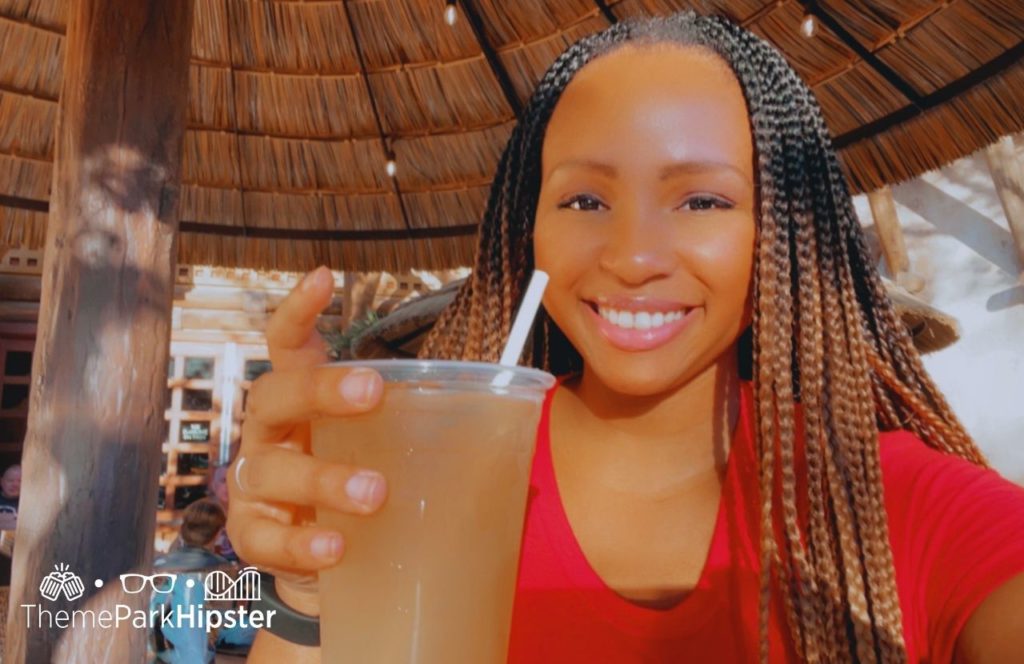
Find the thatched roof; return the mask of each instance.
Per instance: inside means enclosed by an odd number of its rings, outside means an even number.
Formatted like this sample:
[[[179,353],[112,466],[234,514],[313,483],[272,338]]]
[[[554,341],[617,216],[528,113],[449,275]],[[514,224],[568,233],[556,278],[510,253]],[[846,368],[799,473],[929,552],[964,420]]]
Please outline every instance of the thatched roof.
[[[186,263],[305,270],[322,261],[346,270],[437,268],[469,263],[494,167],[519,110],[548,64],[569,42],[629,16],[667,12],[693,5],[729,15],[775,43],[818,94],[855,191],[869,190],[935,168],[1024,127],[1024,0],[866,0],[857,3],[784,0],[459,0],[459,20],[451,27],[444,23],[441,0],[278,1],[196,0],[187,131],[184,153],[179,260]],[[0,0],[0,247],[43,245],[62,64],[66,0]],[[807,39],[799,27],[807,7],[820,18],[817,36]],[[386,149],[395,153],[397,178],[385,175]]]

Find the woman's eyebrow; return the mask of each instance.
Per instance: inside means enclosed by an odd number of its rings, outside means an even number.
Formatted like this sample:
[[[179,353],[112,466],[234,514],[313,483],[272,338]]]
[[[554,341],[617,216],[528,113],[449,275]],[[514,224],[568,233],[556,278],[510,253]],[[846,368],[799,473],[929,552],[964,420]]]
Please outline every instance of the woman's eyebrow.
[[[751,178],[747,175],[737,166],[727,162],[711,160],[690,160],[688,161],[676,162],[663,167],[659,173],[659,179],[664,180],[680,175],[722,172],[728,172],[739,177],[747,184],[752,184]],[[611,165],[601,162],[585,159],[571,159],[560,163],[549,172],[548,179],[562,169],[579,168],[598,172],[609,177],[617,177],[618,169]]]
[[[727,172],[735,175],[742,179],[744,183],[752,184],[751,178],[736,165],[726,162],[710,160],[697,160],[693,161],[677,162],[662,168],[658,176],[662,181],[678,175],[723,172]]]
[[[609,177],[614,177],[618,174],[618,170],[614,166],[600,162],[587,159],[571,159],[562,162],[555,166],[548,174],[549,178],[559,171],[564,169],[579,168],[596,171]]]

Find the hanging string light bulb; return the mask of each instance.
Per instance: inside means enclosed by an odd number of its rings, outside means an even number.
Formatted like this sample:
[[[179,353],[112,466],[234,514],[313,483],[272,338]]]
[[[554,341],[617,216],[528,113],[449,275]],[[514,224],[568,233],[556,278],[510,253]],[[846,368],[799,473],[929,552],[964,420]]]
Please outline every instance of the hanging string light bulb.
[[[806,38],[810,38],[814,37],[817,31],[817,19],[812,13],[806,13],[801,23],[801,32]]]
[[[446,0],[446,6],[444,12],[444,19],[448,26],[452,26],[457,22],[458,14],[456,4],[456,0]]]
[[[397,165],[394,153],[389,151],[387,154],[387,160],[385,166],[385,170],[387,175],[392,178],[396,176],[397,170]]]

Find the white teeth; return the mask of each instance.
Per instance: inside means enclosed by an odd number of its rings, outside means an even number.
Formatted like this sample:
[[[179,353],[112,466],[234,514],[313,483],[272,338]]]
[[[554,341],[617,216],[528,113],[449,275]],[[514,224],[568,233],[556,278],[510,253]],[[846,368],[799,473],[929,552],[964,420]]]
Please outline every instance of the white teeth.
[[[681,320],[688,310],[668,312],[651,312],[641,311],[637,312],[616,310],[599,307],[599,314],[614,325],[626,329],[634,329],[645,330],[660,327],[665,324]]]

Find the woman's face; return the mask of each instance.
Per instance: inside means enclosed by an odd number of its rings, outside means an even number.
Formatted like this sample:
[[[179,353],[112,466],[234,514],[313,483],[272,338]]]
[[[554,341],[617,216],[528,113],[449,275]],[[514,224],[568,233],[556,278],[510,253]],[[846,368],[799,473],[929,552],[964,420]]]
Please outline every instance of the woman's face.
[[[536,216],[534,246],[536,265],[551,275],[543,305],[580,354],[586,367],[608,387],[623,394],[652,395],[679,387],[704,371],[723,353],[729,351],[751,318],[748,305],[755,238],[753,150],[746,104],[738,82],[724,61],[704,50],[667,45],[623,47],[588,64],[569,83],[553,113],[542,147],[542,181]]]

